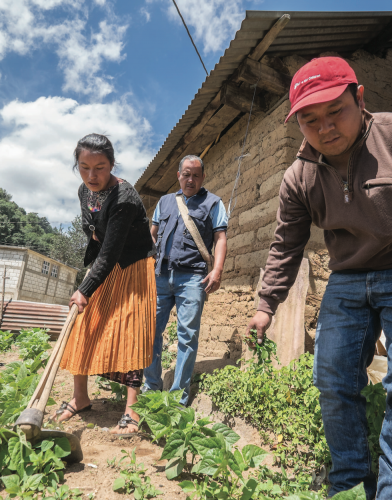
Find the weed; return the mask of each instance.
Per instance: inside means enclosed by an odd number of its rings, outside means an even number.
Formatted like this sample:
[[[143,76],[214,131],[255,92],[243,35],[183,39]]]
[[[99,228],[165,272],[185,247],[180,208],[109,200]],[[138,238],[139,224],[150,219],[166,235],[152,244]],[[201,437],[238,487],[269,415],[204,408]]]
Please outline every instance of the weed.
[[[130,453],[124,450],[120,450],[124,455],[119,461],[116,468],[121,469],[120,477],[115,480],[113,486],[113,491],[121,493],[133,494],[135,499],[138,500],[153,498],[164,493],[152,486],[150,477],[145,476],[146,471],[143,464],[137,464],[136,459],[135,449]],[[129,459],[128,463],[124,463],[126,459]],[[110,462],[112,465],[113,461]]]
[[[173,345],[177,340],[177,322],[173,320],[167,328],[167,332],[168,342],[163,345],[161,357],[161,361],[163,369],[170,369],[172,362],[177,358],[177,353],[168,351],[169,346]]]
[[[386,409],[386,392],[381,382],[374,385],[371,383],[363,389],[361,394],[366,398],[367,405],[366,406],[366,413],[369,431],[368,440],[372,458],[372,470],[378,474],[379,457],[383,454],[379,443],[379,439],[383,422]]]
[[[116,382],[107,379],[103,377],[97,377],[95,382],[101,390],[107,391],[111,391],[112,394],[114,394],[114,400],[117,402],[124,401],[127,397],[127,387]]]
[[[163,369],[168,369],[170,368],[172,363],[176,358],[176,353],[172,352],[168,352],[167,348],[162,350],[161,359],[161,361]]]
[[[172,344],[177,341],[177,323],[176,321],[172,321],[167,328],[167,333],[169,341],[169,344]]]

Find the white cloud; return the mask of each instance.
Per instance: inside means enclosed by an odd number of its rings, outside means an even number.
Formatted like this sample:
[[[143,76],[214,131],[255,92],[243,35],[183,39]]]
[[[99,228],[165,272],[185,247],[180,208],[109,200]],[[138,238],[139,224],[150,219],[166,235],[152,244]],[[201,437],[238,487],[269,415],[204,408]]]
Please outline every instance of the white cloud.
[[[122,54],[123,44],[122,40],[128,26],[119,26],[102,21],[99,25],[99,32],[91,34],[90,40],[83,36],[80,31],[71,32],[59,46],[58,52],[65,77],[64,91],[72,90],[78,92],[86,94],[97,93],[96,97],[101,98],[112,92],[114,88],[108,77],[98,75],[103,61],[105,60],[119,62],[126,56]]]
[[[142,7],[139,12],[140,12],[140,14],[144,16],[146,20],[146,22],[149,22],[151,18],[151,14],[150,13],[146,8]]]
[[[63,91],[73,91],[85,94],[93,94],[97,98],[102,98],[115,90],[109,77],[102,73],[102,66],[105,61],[119,62],[126,56],[122,52],[124,46],[123,39],[128,26],[118,21],[114,15],[110,14],[110,22],[104,21],[99,24],[99,30],[95,32],[87,31],[87,24],[86,9],[81,10],[85,0],[0,0],[0,60],[9,52],[14,52],[23,55],[43,46],[45,44],[56,51],[59,57],[59,66],[64,72],[65,79]],[[53,24],[46,19],[46,12],[56,7],[62,7],[68,18],[61,23]],[[103,6],[106,0],[95,0],[99,5]]]
[[[79,104],[75,100],[59,97],[42,97],[33,102],[12,101],[0,110],[0,117],[9,132],[0,142],[0,155],[2,159],[0,167],[1,186],[13,195],[14,201],[27,210],[37,212],[57,225],[59,222],[68,223],[80,212],[77,190],[82,180],[72,172],[73,158],[72,154],[78,140],[89,133],[95,132],[109,135],[114,146],[117,160],[120,164],[118,175],[131,182],[135,182],[139,176],[142,169],[147,166],[152,156],[147,144],[151,129],[150,124],[136,113],[128,103],[119,101],[108,104]]]
[[[175,0],[189,28],[192,26],[191,33],[195,40],[202,42],[204,53],[220,51],[226,48],[228,41],[233,38],[235,33],[240,27],[241,22],[245,16],[245,11],[242,0]],[[173,0],[146,0],[147,3],[152,3],[157,1],[162,2],[166,5],[168,14],[171,20],[181,24],[182,22],[172,1]]]

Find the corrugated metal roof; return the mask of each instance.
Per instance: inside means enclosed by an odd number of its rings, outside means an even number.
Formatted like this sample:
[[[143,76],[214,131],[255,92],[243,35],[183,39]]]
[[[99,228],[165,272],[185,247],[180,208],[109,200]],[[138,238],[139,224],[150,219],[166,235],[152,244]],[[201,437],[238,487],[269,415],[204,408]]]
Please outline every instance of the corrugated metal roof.
[[[295,12],[261,11],[247,11],[246,16],[230,45],[203,84],[180,120],[172,130],[157,154],[137,181],[135,187],[139,191],[142,187],[167,158],[183,136],[192,126],[218,92],[223,82],[230,77],[234,71],[242,61],[260,41],[283,14],[289,14],[291,18],[287,26],[283,29],[269,48],[265,54],[273,56],[287,56],[293,54],[310,56],[333,50],[345,55],[365,46],[382,35],[381,42],[385,48],[392,47],[392,12]],[[385,29],[389,26],[391,30]]]
[[[22,301],[12,301],[5,304],[3,318],[0,324],[0,328],[4,331],[18,332],[22,329],[31,327],[38,328],[48,328],[52,340],[58,337],[69,312],[69,308],[66,306],[51,304]]]

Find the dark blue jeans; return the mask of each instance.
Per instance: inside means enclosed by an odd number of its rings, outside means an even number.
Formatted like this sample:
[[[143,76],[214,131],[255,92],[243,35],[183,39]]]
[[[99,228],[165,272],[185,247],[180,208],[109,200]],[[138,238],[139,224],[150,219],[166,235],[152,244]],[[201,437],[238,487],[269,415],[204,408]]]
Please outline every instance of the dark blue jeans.
[[[331,487],[330,496],[364,482],[367,500],[373,500],[377,493],[377,500],[392,500],[392,350],[391,346],[392,332],[392,270],[369,272],[334,272],[330,277],[321,306],[317,329],[315,351],[314,382],[320,391],[320,401],[326,437],[331,453],[333,465],[330,474]],[[387,408],[380,438],[380,444],[384,454],[380,459],[380,471],[378,485],[375,476],[371,471],[371,460],[367,438],[366,402],[361,392],[368,382],[366,369],[372,361],[375,351],[375,344],[383,329],[386,337],[388,357],[388,373],[382,382],[387,392]]]

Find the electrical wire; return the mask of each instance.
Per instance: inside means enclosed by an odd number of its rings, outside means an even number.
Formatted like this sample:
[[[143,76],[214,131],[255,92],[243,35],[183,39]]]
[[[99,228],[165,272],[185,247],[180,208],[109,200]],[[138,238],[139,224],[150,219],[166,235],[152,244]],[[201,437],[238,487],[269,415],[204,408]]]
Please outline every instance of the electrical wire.
[[[187,32],[192,43],[201,62],[205,71],[207,76],[209,76],[208,72],[205,66],[201,56],[195,44],[191,35],[184,19],[175,0],[172,0],[182,21]]]
[[[247,140],[250,122],[257,88],[258,83],[260,79],[259,79],[254,86],[254,91],[252,100],[248,119],[247,126],[243,142],[243,144],[240,156],[235,159],[238,159],[238,166],[237,173],[231,196],[228,207],[228,220],[230,220],[231,215],[235,208],[237,202],[237,198],[238,184],[240,178],[242,158],[250,155],[244,153]],[[231,206],[234,197],[234,205],[232,208]]]

